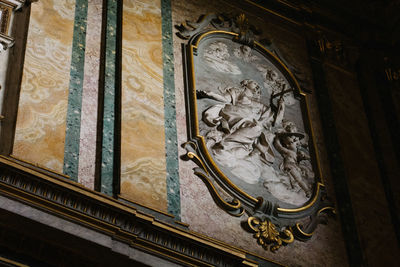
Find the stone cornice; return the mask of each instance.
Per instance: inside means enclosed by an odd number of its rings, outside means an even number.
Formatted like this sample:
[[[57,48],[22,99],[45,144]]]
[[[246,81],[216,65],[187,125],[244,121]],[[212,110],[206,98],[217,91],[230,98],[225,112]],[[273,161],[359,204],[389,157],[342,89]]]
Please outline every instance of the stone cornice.
[[[153,216],[140,211],[103,194],[85,188],[76,183],[60,178],[47,175],[23,166],[11,159],[0,156],[0,195],[16,200],[67,220],[84,226],[110,236],[114,239],[144,251],[182,264],[202,266],[258,266],[257,262],[248,258],[249,253],[205,236],[181,228],[177,226],[159,220]],[[263,261],[267,259],[259,259]]]

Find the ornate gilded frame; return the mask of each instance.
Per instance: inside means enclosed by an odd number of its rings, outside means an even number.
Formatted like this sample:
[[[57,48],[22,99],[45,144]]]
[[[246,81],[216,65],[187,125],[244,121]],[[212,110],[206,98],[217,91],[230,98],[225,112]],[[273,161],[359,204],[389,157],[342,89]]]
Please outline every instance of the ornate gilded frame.
[[[303,241],[310,239],[318,223],[317,217],[324,211],[334,211],[333,205],[326,200],[326,193],[314,139],[314,135],[309,113],[309,104],[305,93],[300,86],[295,77],[278,53],[270,50],[254,39],[249,31],[249,27],[243,28],[239,23],[247,21],[244,15],[240,15],[235,22],[239,31],[235,32],[224,29],[201,31],[201,29],[219,18],[214,15],[210,15],[194,25],[186,22],[193,29],[188,29],[187,25],[176,26],[179,31],[178,36],[184,39],[191,37],[183,49],[186,81],[186,96],[188,131],[188,140],[184,145],[188,158],[196,162],[199,167],[194,169],[194,173],[204,181],[217,205],[233,216],[241,217],[245,212],[249,217],[243,224],[244,229],[254,233],[254,236],[265,249],[276,250],[283,244],[291,243],[296,238]],[[235,184],[221,169],[210,154],[206,144],[205,137],[200,133],[197,101],[195,59],[199,45],[206,40],[214,37],[223,38],[249,46],[270,60],[284,75],[294,89],[294,92],[300,99],[305,127],[311,137],[309,143],[313,161],[313,165],[316,175],[311,197],[303,205],[295,207],[290,206],[282,207],[275,202],[267,200],[260,196],[253,196]],[[227,194],[231,200],[226,200]]]

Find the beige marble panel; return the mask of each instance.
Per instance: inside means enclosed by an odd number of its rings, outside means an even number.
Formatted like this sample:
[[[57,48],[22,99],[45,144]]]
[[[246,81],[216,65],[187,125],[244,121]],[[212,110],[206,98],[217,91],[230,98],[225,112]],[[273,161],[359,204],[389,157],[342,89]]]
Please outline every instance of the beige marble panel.
[[[121,167],[121,196],[136,202],[165,211],[167,207],[166,176],[165,147],[164,120],[163,82],[162,53],[161,18],[160,0],[125,0],[123,5],[122,82]]]
[[[70,75],[70,64],[74,22],[75,0],[42,0],[32,4],[29,29],[23,74],[13,153],[15,157],[22,159],[58,172],[62,172],[63,165],[66,115],[67,111],[69,79]]]

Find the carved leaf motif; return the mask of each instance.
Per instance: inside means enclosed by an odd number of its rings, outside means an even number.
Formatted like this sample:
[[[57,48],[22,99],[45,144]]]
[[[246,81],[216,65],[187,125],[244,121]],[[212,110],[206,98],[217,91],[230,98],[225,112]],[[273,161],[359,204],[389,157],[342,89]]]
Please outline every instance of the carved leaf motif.
[[[280,233],[272,222],[267,219],[261,221],[255,217],[250,217],[248,220],[248,225],[255,232],[254,236],[262,247],[267,250],[269,249],[272,252],[274,252],[280,248],[284,243],[289,244],[287,243],[291,243],[295,240],[291,231],[286,229]]]

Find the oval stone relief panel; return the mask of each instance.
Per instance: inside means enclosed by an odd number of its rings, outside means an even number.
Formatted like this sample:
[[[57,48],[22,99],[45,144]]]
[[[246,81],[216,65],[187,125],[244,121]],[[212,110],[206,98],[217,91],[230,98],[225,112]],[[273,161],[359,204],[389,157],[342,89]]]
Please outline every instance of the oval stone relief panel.
[[[199,37],[192,49],[192,70],[194,103],[196,116],[194,131],[202,138],[209,160],[208,165],[227,179],[229,184],[254,197],[261,197],[269,202],[275,203],[282,207],[291,208],[302,206],[312,197],[316,182],[310,147],[313,143],[310,137],[304,98],[298,85],[285,66],[271,53],[259,45],[252,47],[232,41],[233,36],[228,33],[205,34]]]
[[[187,157],[195,162],[194,174],[205,183],[216,204],[230,214],[245,219],[240,223],[244,230],[252,232],[258,243],[266,249],[275,251],[284,244],[292,243],[295,238],[302,241],[309,240],[317,227],[321,213],[334,213],[334,208],[327,197],[322,179],[309,116],[307,99],[289,68],[278,48],[271,43],[272,52],[256,41],[255,34],[251,29],[244,13],[232,18],[216,14],[209,14],[200,18],[196,23],[188,21],[176,26],[180,38],[189,40],[187,45],[183,46],[184,52],[188,133],[188,140],[184,145]],[[213,26],[216,30],[205,30]]]

